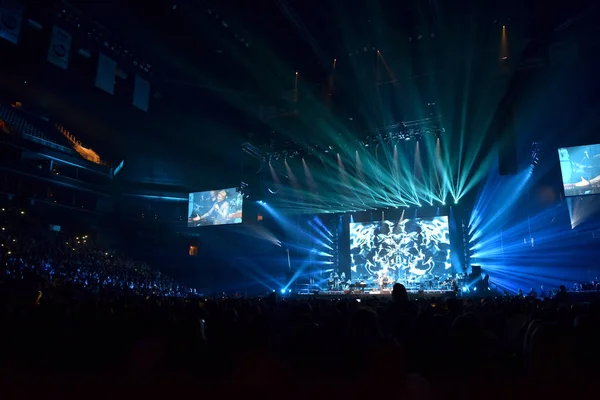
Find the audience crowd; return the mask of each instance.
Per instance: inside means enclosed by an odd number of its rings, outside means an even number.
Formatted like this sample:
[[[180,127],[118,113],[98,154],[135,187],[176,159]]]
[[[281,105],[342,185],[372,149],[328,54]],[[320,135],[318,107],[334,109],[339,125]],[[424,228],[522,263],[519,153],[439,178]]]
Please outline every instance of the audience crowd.
[[[28,281],[35,277],[41,291],[49,286],[65,285],[94,294],[106,293],[119,294],[124,292],[141,295],[175,296],[180,297],[194,294],[194,290],[179,284],[144,262],[133,261],[114,252],[99,248],[87,234],[70,237],[60,233],[33,225],[27,220],[24,211],[18,213],[17,218],[11,213],[4,212],[4,223],[0,231],[1,248],[0,257],[4,274],[13,278]]]
[[[101,389],[114,384],[150,388],[164,383],[173,392],[181,388],[194,388],[190,395],[285,397],[347,397],[380,396],[415,399],[448,398],[507,398],[536,396],[545,399],[585,393],[594,396],[593,384],[599,352],[596,343],[600,326],[600,302],[574,303],[566,290],[555,298],[511,297],[457,299],[453,298],[409,300],[403,285],[395,285],[392,297],[281,299],[272,294],[264,298],[202,298],[144,264],[133,262],[97,248],[85,235],[67,240],[57,235],[55,243],[37,236],[29,225],[7,223],[0,233],[0,364],[2,379],[26,387],[59,382],[67,386],[85,383]]]

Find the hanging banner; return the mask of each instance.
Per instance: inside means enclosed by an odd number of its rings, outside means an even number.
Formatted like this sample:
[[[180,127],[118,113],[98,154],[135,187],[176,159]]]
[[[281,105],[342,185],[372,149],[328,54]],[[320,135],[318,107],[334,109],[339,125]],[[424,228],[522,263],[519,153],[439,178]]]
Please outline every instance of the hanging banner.
[[[48,56],[48,61],[58,67],[67,70],[69,63],[69,55],[71,47],[71,36],[69,33],[55,25],[53,27]]]
[[[144,79],[137,75],[135,77],[135,84],[133,98],[133,105],[143,111],[148,112],[150,93],[150,83]]]
[[[114,95],[115,77],[117,69],[117,63],[113,60],[101,53],[100,52],[99,56],[97,72],[96,81],[96,87],[100,88],[110,94]]]
[[[5,39],[11,43],[18,44],[19,37],[22,24],[23,8],[21,4],[13,0],[0,0],[0,37]]]

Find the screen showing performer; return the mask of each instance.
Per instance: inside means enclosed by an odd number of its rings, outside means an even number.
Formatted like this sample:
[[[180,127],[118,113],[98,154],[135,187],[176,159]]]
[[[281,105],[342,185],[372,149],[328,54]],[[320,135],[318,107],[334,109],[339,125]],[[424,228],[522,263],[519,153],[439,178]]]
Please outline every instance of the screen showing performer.
[[[188,214],[188,227],[194,227],[212,225],[234,224],[242,222],[242,217],[243,195],[234,188],[232,189],[214,190],[202,192],[189,193]]]
[[[414,282],[427,280],[432,283],[436,280],[440,282],[450,276],[452,272],[450,260],[450,245],[448,216],[425,219],[403,219],[399,221],[381,221],[366,223],[350,223],[350,250],[352,279],[392,282],[399,282],[411,287]]]
[[[560,163],[565,196],[580,196],[600,193],[600,144],[592,145],[563,148],[558,149]]]

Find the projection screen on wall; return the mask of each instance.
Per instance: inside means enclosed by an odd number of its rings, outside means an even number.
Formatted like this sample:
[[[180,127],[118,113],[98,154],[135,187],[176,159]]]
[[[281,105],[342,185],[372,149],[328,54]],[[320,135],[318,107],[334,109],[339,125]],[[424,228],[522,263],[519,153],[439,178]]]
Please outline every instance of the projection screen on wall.
[[[600,194],[600,145],[591,145],[561,148],[558,150],[563,184],[565,196],[578,196],[596,194]]]
[[[243,195],[234,188],[229,189],[215,190],[191,193],[189,194],[188,213],[188,227],[195,227],[213,225],[236,224],[242,222]]]

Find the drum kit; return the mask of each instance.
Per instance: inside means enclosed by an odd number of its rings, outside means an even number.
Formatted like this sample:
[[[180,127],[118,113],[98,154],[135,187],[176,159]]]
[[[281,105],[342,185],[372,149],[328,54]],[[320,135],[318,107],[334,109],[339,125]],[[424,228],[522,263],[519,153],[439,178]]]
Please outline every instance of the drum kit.
[[[345,273],[340,274],[339,276],[337,272],[336,273],[332,273],[329,277],[327,281],[327,286],[329,291],[339,291],[348,290],[351,283],[350,279],[346,280]]]

